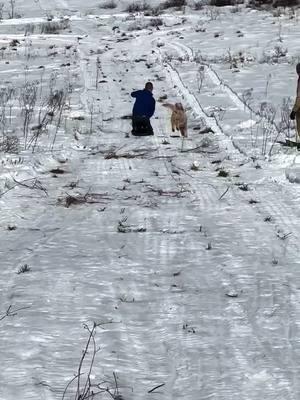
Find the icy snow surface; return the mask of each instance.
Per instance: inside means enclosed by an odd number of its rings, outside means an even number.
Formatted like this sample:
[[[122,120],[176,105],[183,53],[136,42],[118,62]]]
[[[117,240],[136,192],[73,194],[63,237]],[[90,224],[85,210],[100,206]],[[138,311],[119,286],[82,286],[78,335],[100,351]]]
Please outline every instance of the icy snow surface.
[[[282,147],[276,142],[294,134],[294,125],[280,129],[282,100],[289,97],[292,103],[296,88],[295,65],[299,56],[299,15],[275,17],[270,13],[243,9],[233,13],[231,8],[195,11],[187,7],[185,13],[168,10],[159,29],[148,24],[152,18],[124,13],[127,2],[118,2],[116,10],[100,9],[98,1],[41,0],[37,2],[15,2],[22,17],[0,23],[0,44],[5,47],[0,64],[2,84],[21,87],[26,79],[49,86],[50,78],[62,86],[68,81],[73,90],[52,150],[54,128],[40,137],[34,150],[30,147],[25,150],[21,140],[19,154],[1,153],[0,190],[1,221],[0,322],[0,400],[60,400],[67,385],[76,374],[89,333],[82,325],[97,323],[95,340],[98,348],[91,376],[93,385],[104,381],[113,389],[116,380],[123,400],[160,399],[213,400],[298,400],[300,396],[300,187],[300,163],[297,149]],[[153,81],[156,101],[163,95],[168,102],[181,101],[187,109],[189,138],[183,140],[170,132],[170,112],[158,101],[153,122],[155,137],[125,137],[130,130],[131,91],[142,88],[146,80]],[[68,16],[69,27],[56,34],[42,34],[40,26],[51,13],[56,22]],[[287,54],[274,61],[267,59],[277,45],[288,49]],[[276,109],[275,118],[259,113],[266,101]],[[20,105],[17,101],[12,108],[11,125],[20,117]],[[64,399],[75,399],[76,379],[68,388]],[[92,349],[81,371],[86,378]],[[8,47],[12,39],[20,40],[16,52]],[[22,122],[13,127],[22,139]],[[102,66],[97,73],[97,56]],[[96,398],[110,398],[107,392]],[[26,263],[29,271],[20,272]],[[152,388],[165,384],[149,394]],[[67,198],[77,202],[69,205]]]

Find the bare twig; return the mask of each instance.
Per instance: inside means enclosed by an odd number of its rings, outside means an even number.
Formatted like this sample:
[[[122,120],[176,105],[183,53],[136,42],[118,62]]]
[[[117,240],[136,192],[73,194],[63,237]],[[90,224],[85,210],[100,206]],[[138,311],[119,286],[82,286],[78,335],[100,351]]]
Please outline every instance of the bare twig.
[[[75,375],[74,378],[71,379],[70,382],[69,382],[64,390],[62,398],[62,400],[64,400],[66,393],[69,387],[72,383],[73,382],[78,378],[78,375]]]
[[[71,206],[69,205],[76,204],[81,204],[88,203],[86,204],[103,203],[106,199],[106,201],[114,199],[107,194],[109,193],[89,193],[89,190],[86,194],[82,195],[81,194],[75,195],[71,195],[67,193],[65,194],[67,194],[66,198],[59,198],[58,201],[59,203],[63,203],[67,208]]]
[[[284,240],[290,236],[291,234],[292,236],[292,232],[287,233],[285,234],[281,234],[281,232],[277,232],[277,237],[282,240]]]
[[[0,316],[0,321],[4,320],[7,317],[12,317],[16,315],[17,315],[18,311],[19,311],[30,308],[29,306],[21,307],[14,310],[12,309],[12,305],[10,305],[7,309],[4,315]]]
[[[91,377],[96,355],[99,350],[96,345],[95,337],[96,333],[96,328],[105,324],[114,323],[112,321],[95,323],[94,321],[91,328],[86,324],[84,324],[84,328],[88,331],[89,335],[84,349],[81,356],[77,370],[77,374],[72,378],[65,388],[61,399],[64,400],[71,384],[76,382],[76,392],[74,400],[86,400],[95,398],[98,394],[105,393],[109,394],[113,400],[120,400],[123,398],[119,393],[116,374],[114,373],[114,378],[115,386],[112,382],[104,381],[94,384]],[[88,363],[88,368],[87,373],[82,372],[83,366],[87,361],[87,356],[91,353]],[[86,376],[84,380],[82,379],[84,374]]]
[[[160,384],[156,386],[155,387],[148,391],[148,393],[152,393],[153,392],[157,389],[165,385],[165,383],[161,383],[163,384]]]
[[[181,150],[181,152],[191,152],[196,151],[194,152],[199,152],[207,154],[215,154],[219,152],[215,151],[209,151],[203,150],[203,146],[201,145],[199,146],[198,146],[194,148],[189,149]]]
[[[159,188],[155,188],[154,186],[148,184],[148,185],[145,186],[150,190],[147,190],[147,192],[153,192],[157,193],[161,196],[179,197],[183,194],[191,191],[188,190],[183,188],[182,186],[180,190],[177,190],[179,191],[173,190],[167,191]]]
[[[15,180],[17,179],[13,178],[13,181],[18,185],[31,189],[37,189],[42,190],[48,197],[48,193],[46,189],[42,186],[40,181],[36,178],[32,178],[21,181],[22,182]],[[33,182],[33,184],[31,185],[24,183],[27,182]]]
[[[83,398],[80,392],[81,391],[80,382],[80,378],[82,374],[81,371],[82,366],[85,358],[88,352],[89,346],[92,339],[94,336],[96,326],[94,322],[92,329],[90,330],[86,324],[84,327],[86,330],[87,328],[89,332],[89,336],[86,345],[79,363],[77,377],[78,375],[77,385],[76,400],[83,399]]]
[[[220,201],[226,194],[230,188],[230,186],[228,186],[226,190],[224,192],[219,198]]]
[[[95,332],[96,326],[95,321],[92,329],[91,331],[87,325],[86,324],[86,328],[90,333],[91,337],[93,346],[92,359],[90,363],[90,365],[86,381],[83,392],[81,396],[81,398],[84,398],[88,394],[91,385],[91,381],[90,378],[97,351],[95,339]]]
[[[114,382],[115,380],[115,385],[114,398],[117,396],[119,396],[119,392],[118,388],[117,377],[115,372],[113,372]]]

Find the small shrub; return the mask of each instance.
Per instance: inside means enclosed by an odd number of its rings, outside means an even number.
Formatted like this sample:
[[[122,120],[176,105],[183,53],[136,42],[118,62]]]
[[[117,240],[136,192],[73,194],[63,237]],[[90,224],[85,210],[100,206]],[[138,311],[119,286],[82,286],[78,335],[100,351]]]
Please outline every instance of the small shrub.
[[[249,191],[249,187],[248,184],[244,184],[244,183],[238,186],[238,188],[242,191]]]
[[[211,1],[210,5],[218,7],[229,6],[234,6],[240,2],[237,0],[211,0]]]
[[[255,204],[260,203],[258,201],[254,199],[250,199],[248,202],[250,203],[248,204]]]
[[[229,173],[226,171],[222,169],[220,169],[218,175],[220,177],[228,177]]]
[[[268,216],[264,218],[264,222],[272,222],[272,217],[270,216]]]
[[[157,7],[153,7],[146,10],[144,10],[144,15],[147,16],[159,16],[161,12],[161,8],[158,6]]]
[[[273,7],[291,7],[298,6],[299,4],[299,0],[273,0]]]
[[[186,0],[166,0],[161,6],[163,9],[174,8],[180,9],[188,4]]]
[[[65,171],[58,167],[59,168],[54,168],[49,171],[50,172],[54,174],[64,174],[65,172]]]
[[[19,151],[19,141],[18,137],[14,136],[5,136],[1,139],[0,140],[0,151],[3,152],[8,153],[12,153],[17,154]]]
[[[29,23],[25,25],[25,33],[24,31],[25,36],[30,35],[28,34],[33,34],[35,30],[35,26],[36,27],[34,23]]]
[[[294,7],[299,5],[299,0],[250,0],[247,5],[247,6],[251,8],[264,9],[282,7]]]
[[[252,8],[256,8],[261,9],[259,8],[264,8],[272,6],[273,0],[249,0],[248,4],[248,7]]]
[[[103,4],[99,5],[99,8],[106,9],[113,9],[117,7],[117,5],[115,1],[114,0],[110,0],[108,1]]]
[[[128,29],[128,32],[138,31],[144,29],[144,27],[138,22],[136,21],[134,22],[128,26],[127,31]],[[120,90],[124,90],[126,89],[122,89]]]
[[[274,53],[274,59],[277,60],[280,58],[285,57],[286,57],[286,56],[288,52],[287,48],[282,48],[284,47],[278,45],[276,46],[275,46],[273,51]]]
[[[20,42],[18,41],[20,40],[14,39],[9,43],[10,47],[18,47],[16,46],[20,44]]]
[[[28,264],[25,264],[21,266],[17,272],[17,274],[26,273],[31,271],[30,266],[29,268]]]
[[[126,11],[129,13],[140,12],[146,11],[150,9],[150,6],[144,1],[145,2],[141,3],[134,2],[130,4],[129,4],[125,10]]]
[[[69,20],[63,20],[59,21],[48,21],[40,24],[40,27],[41,33],[48,34],[56,34],[60,33],[60,31],[70,28],[70,24]]]
[[[148,24],[149,27],[155,27],[162,26],[163,24],[163,20],[160,18],[154,18],[150,20]]]
[[[3,18],[3,15],[4,3],[0,3],[0,20],[4,19]]]
[[[193,6],[194,9],[197,10],[202,10],[203,8],[203,2],[201,1],[197,1],[199,2],[195,2]]]

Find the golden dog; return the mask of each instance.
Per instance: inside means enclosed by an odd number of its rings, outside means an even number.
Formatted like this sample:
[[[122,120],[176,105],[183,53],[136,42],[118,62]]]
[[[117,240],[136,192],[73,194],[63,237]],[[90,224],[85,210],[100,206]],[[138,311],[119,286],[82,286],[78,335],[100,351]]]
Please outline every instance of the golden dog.
[[[184,109],[181,103],[169,104],[171,103],[166,103],[162,105],[172,110],[171,118],[171,122],[172,132],[175,132],[175,129],[180,132],[182,137],[187,137],[187,117]]]

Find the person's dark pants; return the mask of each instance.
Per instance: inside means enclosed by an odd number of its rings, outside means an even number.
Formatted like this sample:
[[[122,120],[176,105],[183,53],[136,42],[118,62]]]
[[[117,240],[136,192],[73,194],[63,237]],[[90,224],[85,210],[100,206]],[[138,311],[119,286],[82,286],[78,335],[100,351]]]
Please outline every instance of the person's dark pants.
[[[150,119],[145,116],[139,116],[133,115],[132,118],[132,135],[137,136],[142,136],[153,135],[153,129],[150,122]]]

